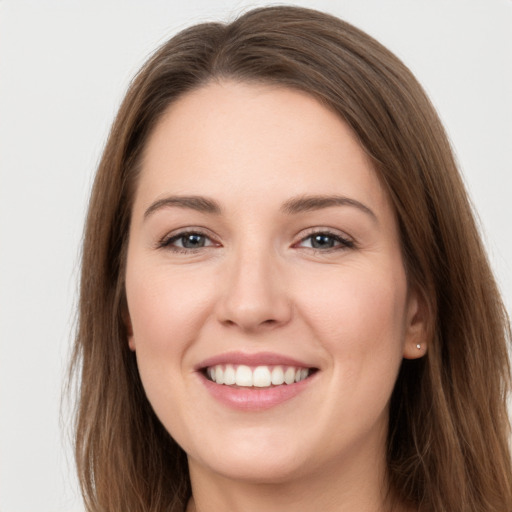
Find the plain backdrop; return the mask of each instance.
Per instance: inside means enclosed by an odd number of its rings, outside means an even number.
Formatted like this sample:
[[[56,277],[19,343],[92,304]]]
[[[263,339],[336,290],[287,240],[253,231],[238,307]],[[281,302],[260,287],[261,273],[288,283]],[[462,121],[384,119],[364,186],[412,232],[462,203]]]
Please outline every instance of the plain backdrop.
[[[82,512],[68,440],[69,406],[60,411],[61,393],[72,338],[82,224],[92,177],[114,115],[131,77],[155,48],[179,30],[198,21],[230,19],[250,7],[269,3],[254,1],[60,0],[0,0],[0,441],[0,512]],[[481,224],[491,260],[510,311],[512,299],[512,0],[312,0],[293,3],[327,11],[346,19],[376,37],[406,62],[427,90],[445,123]]]

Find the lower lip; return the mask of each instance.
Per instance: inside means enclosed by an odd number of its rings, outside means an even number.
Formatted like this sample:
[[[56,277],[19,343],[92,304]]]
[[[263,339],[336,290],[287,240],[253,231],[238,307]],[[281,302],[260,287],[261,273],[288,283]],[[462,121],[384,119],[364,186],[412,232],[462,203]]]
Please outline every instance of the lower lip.
[[[279,386],[264,388],[245,388],[243,387],[237,388],[225,385],[217,384],[207,379],[204,375],[200,373],[200,377],[205,387],[215,399],[231,408],[240,410],[251,411],[257,411],[269,409],[289,400],[295,397],[309,386],[316,375],[315,374],[299,382],[288,385],[284,384]]]

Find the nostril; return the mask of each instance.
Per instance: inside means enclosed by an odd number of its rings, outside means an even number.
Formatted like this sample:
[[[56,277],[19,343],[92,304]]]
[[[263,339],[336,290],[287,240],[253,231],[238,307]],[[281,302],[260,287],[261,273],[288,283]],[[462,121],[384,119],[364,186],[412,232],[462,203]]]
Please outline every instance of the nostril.
[[[274,319],[267,319],[254,326],[255,328],[263,326],[267,326],[270,327],[274,326],[278,324],[278,321]],[[224,325],[225,325],[230,327],[238,325],[237,322],[229,319],[227,319],[223,321]]]

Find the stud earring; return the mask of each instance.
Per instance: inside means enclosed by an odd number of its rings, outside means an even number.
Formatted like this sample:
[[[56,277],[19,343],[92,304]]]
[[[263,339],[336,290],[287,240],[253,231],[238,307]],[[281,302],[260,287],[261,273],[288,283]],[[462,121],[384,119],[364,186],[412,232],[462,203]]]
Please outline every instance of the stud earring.
[[[418,350],[421,350],[421,344],[417,344],[416,347]]]

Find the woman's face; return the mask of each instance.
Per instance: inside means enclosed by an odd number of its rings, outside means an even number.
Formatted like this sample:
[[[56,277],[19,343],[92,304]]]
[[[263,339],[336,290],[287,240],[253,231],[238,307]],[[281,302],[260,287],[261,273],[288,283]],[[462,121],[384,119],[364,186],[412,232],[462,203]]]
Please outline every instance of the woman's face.
[[[306,94],[283,88],[225,82],[210,84],[180,98],[168,110],[148,141],[134,203],[127,260],[126,287],[129,315],[129,346],[135,351],[141,378],[148,398],[163,425],[188,454],[191,471],[261,482],[276,482],[310,474],[374,471],[384,465],[388,404],[402,358],[423,355],[416,347],[423,329],[415,295],[408,289],[394,212],[368,157],[349,128],[340,118]]]

